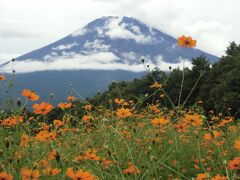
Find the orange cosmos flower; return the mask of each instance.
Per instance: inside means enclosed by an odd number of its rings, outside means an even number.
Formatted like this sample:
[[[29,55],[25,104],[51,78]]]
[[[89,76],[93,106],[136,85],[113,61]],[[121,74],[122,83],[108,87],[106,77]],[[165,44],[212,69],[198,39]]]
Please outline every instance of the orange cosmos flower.
[[[13,178],[13,176],[12,176],[6,172],[1,172],[0,175],[0,180],[12,180]]]
[[[100,159],[99,155],[98,157],[96,153],[97,153],[97,150],[93,149],[94,150],[88,149],[85,154],[84,159],[88,160],[99,161]]]
[[[2,81],[6,80],[6,77],[4,75],[0,75],[0,81]]]
[[[22,92],[22,96],[23,96],[32,101],[37,101],[39,98],[39,96],[34,92],[30,90],[26,89],[25,88]]]
[[[121,118],[125,118],[131,116],[132,114],[130,110],[131,109],[125,108],[120,108],[122,109],[118,109],[116,113],[117,117],[121,119]]]
[[[196,180],[208,180],[209,179],[209,175],[206,173],[200,173],[202,174],[198,174],[198,177],[197,175]]]
[[[153,126],[157,126],[164,125],[170,123],[170,122],[166,117],[162,117],[160,118],[155,118],[152,120],[151,121],[151,122]]]
[[[218,173],[217,175],[211,178],[211,180],[227,180],[227,177],[225,176],[220,176]]]
[[[240,170],[240,157],[236,157],[235,159],[231,160],[228,164],[228,169],[231,170]]]
[[[184,36],[178,37],[178,46],[188,48],[192,48],[196,46],[197,41],[192,39],[193,38],[189,36],[187,37],[183,35]]]
[[[203,123],[202,117],[200,115],[196,114],[184,114],[186,115],[182,118],[183,122],[189,125],[196,126],[201,126]]]
[[[44,174],[48,176],[54,176],[60,173],[61,170],[58,168],[54,168],[48,167],[45,169],[43,169],[43,174]]]
[[[149,87],[154,88],[156,88],[157,89],[163,86],[157,82],[153,82],[155,83]]]
[[[237,149],[239,152],[240,150],[240,138],[236,140],[235,141],[234,145],[235,149]]]
[[[204,139],[207,141],[211,141],[212,139],[212,135],[209,133],[208,133],[204,135]]]
[[[92,109],[92,105],[85,105],[84,108],[86,110],[91,110]]]
[[[62,109],[67,109],[72,107],[72,103],[59,103],[58,106],[59,107]]]
[[[9,117],[2,121],[1,124],[2,125],[9,127],[15,126],[22,122],[23,122],[23,117],[21,116],[11,116],[13,117]]]
[[[132,162],[129,162],[129,167],[122,172],[125,174],[130,174],[128,175],[135,174],[140,174],[141,173],[141,169],[140,171]]]
[[[37,114],[41,114],[45,115],[49,113],[53,108],[53,104],[52,106],[51,104],[44,101],[40,104],[35,104],[33,105],[34,113]]]
[[[84,115],[82,118],[83,121],[85,122],[89,122],[92,118],[92,117],[88,115]]]
[[[39,178],[40,174],[39,170],[32,170],[27,168],[23,168],[21,171],[22,180],[37,180]]]
[[[93,180],[97,179],[90,173],[91,172],[85,171],[81,169],[76,172],[73,171],[73,168],[67,168],[66,173],[66,175],[70,178],[74,180]]]
[[[101,165],[102,163],[103,169],[107,169],[112,163],[112,161],[107,159],[103,159]]]
[[[66,124],[62,121],[58,120],[54,120],[53,123],[56,128],[61,127],[59,126],[64,126]]]
[[[23,146],[27,146],[30,140],[29,136],[28,135],[24,133],[21,137],[20,146],[25,147]]]
[[[120,105],[124,103],[124,99],[121,99],[117,98],[113,101],[117,104]]]
[[[36,139],[41,142],[46,141],[48,141],[55,140],[57,136],[58,135],[54,132],[49,132],[45,130],[44,131],[40,131],[35,137],[35,139]]]
[[[68,95],[67,100],[71,102],[75,100],[76,98],[73,96],[69,96]]]

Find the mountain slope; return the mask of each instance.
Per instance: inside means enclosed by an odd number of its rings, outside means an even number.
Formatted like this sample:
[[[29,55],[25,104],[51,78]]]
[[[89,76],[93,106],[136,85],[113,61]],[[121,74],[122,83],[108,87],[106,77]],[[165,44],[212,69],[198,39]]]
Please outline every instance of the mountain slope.
[[[140,64],[140,59],[144,57],[150,65],[162,66],[163,64],[170,63],[175,64],[180,63],[184,55],[183,50],[177,46],[177,40],[170,36],[156,29],[150,27],[133,18],[125,17],[103,17],[87,24],[85,27],[49,45],[26,54],[17,58],[15,64],[17,72],[28,72],[49,70],[94,69],[108,70],[111,69],[128,70],[137,72],[145,70]],[[190,59],[202,55],[202,54],[208,58],[210,62],[215,62],[218,58],[214,56],[197,49],[189,49],[186,58]],[[5,66],[2,68],[9,69],[10,66]],[[27,68],[28,66],[32,68]]]

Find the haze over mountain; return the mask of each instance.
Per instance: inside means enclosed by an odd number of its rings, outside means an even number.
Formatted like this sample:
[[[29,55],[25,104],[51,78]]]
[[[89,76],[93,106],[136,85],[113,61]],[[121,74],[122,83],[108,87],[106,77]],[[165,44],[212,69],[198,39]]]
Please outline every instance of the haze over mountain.
[[[93,95],[99,90],[104,90],[112,80],[129,80],[143,75],[145,70],[140,60],[142,57],[151,68],[156,66],[163,70],[168,70],[168,66],[177,67],[181,67],[182,62],[184,55],[184,49],[178,47],[176,39],[158,30],[150,27],[133,18],[125,17],[102,17],[91,22],[84,27],[65,37],[51,44],[16,58],[15,63],[8,62],[1,65],[1,72],[9,73],[14,69],[17,74],[16,87],[20,90],[23,88],[29,88],[34,90],[43,94],[48,94],[52,92],[59,95],[58,99],[62,100],[62,95],[66,90],[69,84],[74,84],[77,89],[81,89],[81,95],[85,97]],[[191,66],[191,58],[202,55],[206,56],[210,62],[218,61],[218,57],[207,53],[197,49],[188,49],[186,56],[188,66]],[[45,83],[44,88],[40,84]]]

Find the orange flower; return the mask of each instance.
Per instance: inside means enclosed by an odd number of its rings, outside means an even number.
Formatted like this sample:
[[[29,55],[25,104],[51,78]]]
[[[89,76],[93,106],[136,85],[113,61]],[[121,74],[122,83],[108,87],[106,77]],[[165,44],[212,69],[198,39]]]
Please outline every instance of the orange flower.
[[[0,81],[2,81],[6,80],[6,77],[4,75],[0,75]]]
[[[0,180],[12,180],[13,178],[13,176],[12,176],[6,172],[1,172],[0,175]]]
[[[1,122],[1,126],[2,125],[9,127],[15,126],[22,122],[23,122],[23,117],[21,116],[11,116],[13,117],[9,117],[5,119]]]
[[[240,157],[236,157],[235,159],[231,160],[228,164],[228,169],[231,170],[240,170]]]
[[[141,173],[141,169],[140,171],[132,162],[129,162],[129,167],[122,172],[125,174],[130,174],[128,175],[135,174],[140,174]]]
[[[91,110],[92,109],[92,105],[85,105],[84,108],[86,110]]]
[[[82,119],[84,122],[88,122],[92,119],[91,116],[87,115],[84,115],[82,118]]]
[[[112,163],[112,161],[107,159],[103,159],[102,163],[101,163],[103,167],[103,169],[107,169]]]
[[[54,120],[53,122],[55,127],[58,128],[61,126],[64,126],[65,124],[65,123],[59,120]]]
[[[67,100],[71,102],[75,100],[76,98],[73,96],[69,96],[68,95]]]
[[[44,131],[40,131],[35,137],[35,139],[36,139],[41,142],[46,141],[48,141],[55,140],[57,135],[56,134],[55,132],[49,132],[45,130]]]
[[[113,101],[117,104],[120,105],[124,103],[124,99],[121,99],[117,98]]]
[[[225,176],[220,176],[218,173],[217,175],[211,178],[211,180],[227,180],[227,177]]]
[[[93,180],[97,179],[90,173],[91,172],[85,171],[81,169],[76,172],[73,171],[73,168],[67,168],[66,173],[66,175],[70,178],[74,180]]]
[[[149,87],[154,88],[156,88],[157,89],[162,87],[162,85],[157,82],[153,82],[155,83]]]
[[[21,137],[20,146],[27,146],[29,142],[29,138],[30,139],[28,135],[24,133]]]
[[[201,126],[203,123],[202,117],[200,115],[196,114],[185,114],[185,115],[182,119],[184,122],[185,123],[189,125],[196,126]]]
[[[45,115],[49,113],[53,108],[53,105],[44,101],[40,104],[35,104],[33,105],[34,113],[37,114],[41,114]]]
[[[37,101],[39,98],[39,96],[34,92],[30,90],[26,89],[25,88],[22,92],[22,96],[23,96],[32,101]]]
[[[131,116],[132,114],[130,110],[131,109],[125,108],[120,108],[122,109],[118,109],[116,113],[117,117],[121,119],[121,118],[125,118]]]
[[[55,150],[54,150],[50,152],[47,157],[49,161],[50,160],[57,159],[55,158],[59,155],[57,151]]]
[[[58,107],[62,109],[67,109],[72,107],[72,103],[60,103],[59,102]]]
[[[96,153],[97,151],[94,149],[92,150],[88,149],[85,154],[84,159],[88,160],[99,161],[100,159],[99,155],[98,157]]]
[[[180,37],[178,37],[178,46],[188,48],[192,48],[196,46],[196,42],[198,41],[192,39],[192,37],[188,36],[190,37],[182,36]]]
[[[54,176],[60,173],[61,170],[58,168],[54,168],[48,167],[45,169],[43,169],[43,174],[44,174],[48,176]]]
[[[212,137],[210,133],[208,133],[204,135],[204,139],[207,141],[211,141],[212,139]]]
[[[32,170],[27,168],[23,168],[21,171],[22,180],[37,180],[39,178],[40,174],[41,173],[37,170]]]
[[[238,139],[236,139],[234,143],[235,150],[236,148],[239,152],[240,150],[240,138]]]
[[[196,180],[208,180],[209,179],[209,175],[206,173],[200,173],[202,174],[198,174],[198,177],[197,175]]]
[[[170,122],[166,117],[162,117],[160,118],[155,118],[152,120],[151,121],[151,122],[153,126],[157,126],[164,125],[170,123]]]

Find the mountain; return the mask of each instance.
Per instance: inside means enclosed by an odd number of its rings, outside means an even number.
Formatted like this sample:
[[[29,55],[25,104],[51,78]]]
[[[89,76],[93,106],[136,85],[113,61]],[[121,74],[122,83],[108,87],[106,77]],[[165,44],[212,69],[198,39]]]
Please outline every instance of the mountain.
[[[30,88],[38,92],[52,92],[57,93],[61,90],[67,91],[67,86],[71,83],[77,86],[81,84],[80,89],[83,88],[82,94],[84,97],[91,96],[99,90],[104,90],[112,80],[130,80],[134,78],[144,75],[144,67],[139,59],[144,58],[146,62],[151,67],[158,66],[160,69],[167,70],[169,66],[175,67],[180,66],[183,58],[189,59],[189,65],[191,58],[203,55],[207,57],[211,63],[219,60],[216,56],[209,54],[198,49],[188,49],[186,56],[184,58],[184,50],[178,47],[176,39],[154,28],[152,28],[133,18],[125,17],[112,17],[110,16],[97,19],[91,22],[84,27],[65,37],[51,44],[16,58],[15,62],[8,62],[1,65],[1,72],[9,73],[14,69],[17,74],[16,82],[18,88]],[[62,100],[60,92],[58,100]]]

